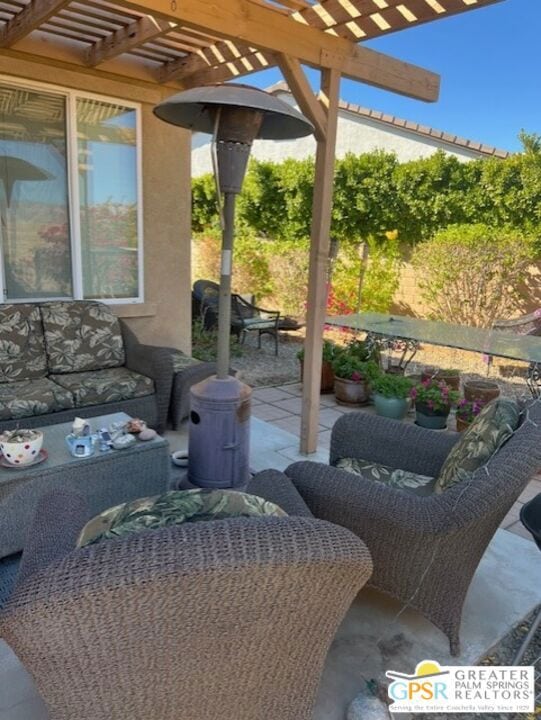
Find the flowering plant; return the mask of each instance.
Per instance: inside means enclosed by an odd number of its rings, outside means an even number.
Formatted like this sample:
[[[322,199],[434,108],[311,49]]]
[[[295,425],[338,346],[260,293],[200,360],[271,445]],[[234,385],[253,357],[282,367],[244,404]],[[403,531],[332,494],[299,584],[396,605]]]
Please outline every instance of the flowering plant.
[[[449,411],[451,407],[457,404],[460,398],[458,391],[452,390],[449,387],[444,381],[432,379],[427,379],[411,389],[410,396],[416,403],[426,405],[428,409],[436,412]]]
[[[486,404],[485,400],[477,399],[470,401],[463,399],[458,403],[456,416],[466,423],[471,423],[480,412]]]
[[[364,361],[355,356],[350,354],[346,350],[338,353],[333,361],[333,370],[336,378],[348,380],[358,383],[363,382],[369,382],[375,378],[379,373],[379,367],[372,361]]]

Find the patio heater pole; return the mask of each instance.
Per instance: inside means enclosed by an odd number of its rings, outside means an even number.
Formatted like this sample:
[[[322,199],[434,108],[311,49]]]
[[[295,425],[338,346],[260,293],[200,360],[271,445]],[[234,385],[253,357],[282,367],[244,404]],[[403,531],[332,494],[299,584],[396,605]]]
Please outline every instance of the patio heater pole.
[[[221,261],[220,288],[220,296],[218,312],[217,372],[218,379],[225,379],[229,374],[230,334],[231,316],[231,279],[234,233],[234,225],[236,198],[234,193],[226,192],[224,199],[223,212],[224,222]]]
[[[244,487],[249,479],[249,432],[251,388],[229,374],[231,310],[231,281],[236,197],[241,191],[253,141],[258,137],[270,139],[292,139],[312,134],[313,126],[299,112],[283,101],[258,89],[243,85],[227,84],[186,90],[154,107],[154,113],[162,120],[189,129],[213,134],[213,162],[222,226],[222,246],[218,317],[217,374],[191,388],[188,477],[191,483],[198,486],[215,488]]]

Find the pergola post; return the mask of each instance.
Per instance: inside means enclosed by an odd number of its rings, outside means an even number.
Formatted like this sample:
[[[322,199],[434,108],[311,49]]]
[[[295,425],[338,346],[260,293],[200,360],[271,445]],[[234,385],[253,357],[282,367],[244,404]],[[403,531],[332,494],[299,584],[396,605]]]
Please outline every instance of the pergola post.
[[[330,233],[333,190],[340,79],[340,72],[336,70],[324,70],[322,74],[321,91],[319,101],[325,110],[326,120],[326,128],[325,137],[317,139],[309,269],[302,405],[300,452],[306,454],[313,453],[317,450],[323,337],[328,290],[327,285],[327,272],[330,244]]]

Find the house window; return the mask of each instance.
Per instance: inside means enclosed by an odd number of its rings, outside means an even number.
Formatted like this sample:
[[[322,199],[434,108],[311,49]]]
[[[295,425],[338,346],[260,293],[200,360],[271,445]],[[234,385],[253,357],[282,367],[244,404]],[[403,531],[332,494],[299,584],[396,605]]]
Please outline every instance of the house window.
[[[1,263],[0,285],[5,301],[83,298],[94,298],[109,302],[142,302],[142,255],[141,232],[139,112],[136,105],[74,92],[45,88],[15,86],[9,82],[0,82],[0,217]]]

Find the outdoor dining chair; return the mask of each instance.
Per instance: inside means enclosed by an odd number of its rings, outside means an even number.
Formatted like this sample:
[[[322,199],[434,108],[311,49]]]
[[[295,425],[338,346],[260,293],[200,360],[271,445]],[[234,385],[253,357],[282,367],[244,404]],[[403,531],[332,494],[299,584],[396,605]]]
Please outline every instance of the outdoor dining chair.
[[[59,491],[42,498],[24,553],[17,584],[0,616],[0,633],[32,676],[48,708],[51,720],[133,720],[193,718],[199,720],[310,720],[324,660],[339,623],[372,570],[370,556],[364,544],[349,530],[309,517],[245,517],[184,524],[150,530],[74,549],[78,535],[89,515],[81,497]]]

